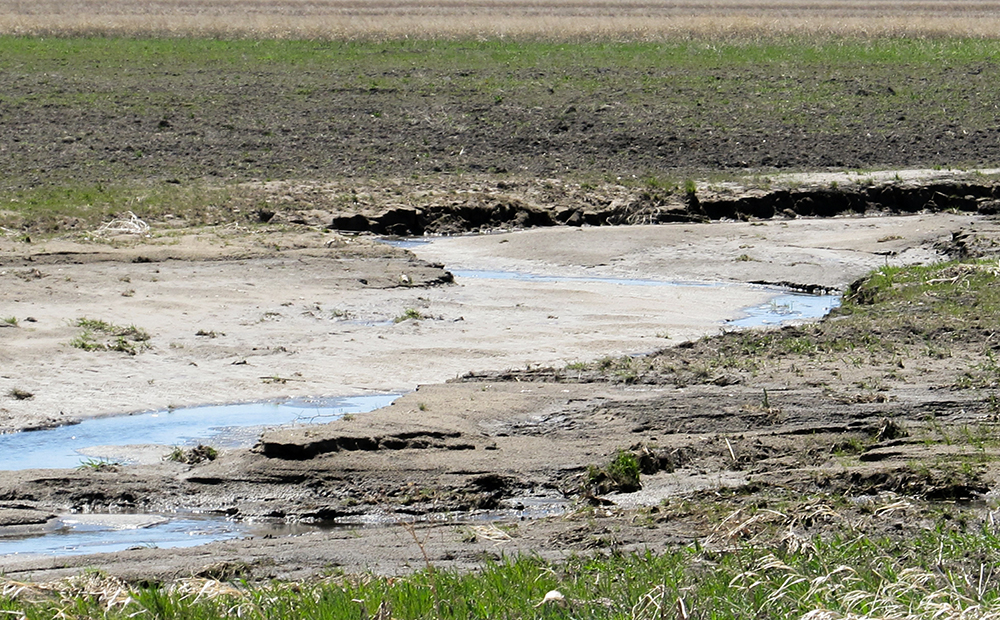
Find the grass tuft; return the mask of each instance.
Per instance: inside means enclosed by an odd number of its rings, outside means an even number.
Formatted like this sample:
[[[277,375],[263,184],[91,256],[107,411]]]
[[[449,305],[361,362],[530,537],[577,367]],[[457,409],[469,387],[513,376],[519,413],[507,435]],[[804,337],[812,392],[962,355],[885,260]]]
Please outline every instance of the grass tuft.
[[[619,450],[605,466],[596,466],[592,465],[588,468],[585,485],[588,491],[596,495],[605,494],[611,492],[633,492],[641,489],[639,460],[635,454],[626,450]]]
[[[34,398],[34,393],[24,390],[17,388],[12,388],[8,393],[9,396],[17,400],[28,400]]]
[[[85,471],[93,471],[97,472],[106,471],[116,471],[121,464],[121,463],[110,459],[102,458],[88,458],[83,460],[77,468],[78,470]]]
[[[150,334],[145,330],[134,325],[124,326],[119,326],[100,320],[85,318],[81,318],[76,321],[75,325],[81,329],[80,333],[69,342],[72,347],[88,351],[115,351],[133,355],[149,348]]]
[[[208,461],[212,461],[218,458],[218,451],[213,447],[200,444],[191,449],[186,450],[181,447],[174,447],[171,451],[165,458],[165,460],[186,464],[196,464]]]
[[[419,321],[429,318],[413,308],[408,308],[401,314],[393,319],[393,323],[400,323],[409,320],[414,320]]]

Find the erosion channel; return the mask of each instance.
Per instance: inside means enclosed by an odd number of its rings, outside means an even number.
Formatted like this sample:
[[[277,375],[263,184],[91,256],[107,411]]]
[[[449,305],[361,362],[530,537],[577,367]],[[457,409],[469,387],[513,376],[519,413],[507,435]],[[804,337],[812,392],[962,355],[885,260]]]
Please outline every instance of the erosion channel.
[[[66,237],[25,248],[4,242],[0,268],[2,313],[21,320],[0,332],[3,339],[0,424],[7,431],[53,427],[127,411],[153,411],[207,403],[406,392],[390,406],[333,422],[268,429],[254,446],[221,445],[214,459],[140,459],[133,465],[0,472],[0,526],[17,533],[87,514],[165,514],[188,510],[247,523],[340,524],[335,528],[240,532],[244,537],[170,551],[139,543],[123,551],[82,556],[4,556],[0,565],[7,576],[60,577],[94,566],[134,580],[186,576],[302,577],[335,567],[395,573],[421,563],[427,551],[437,565],[473,566],[485,558],[523,551],[553,558],[593,548],[660,548],[705,535],[694,516],[671,512],[669,500],[760,485],[803,486],[859,497],[899,491],[964,498],[988,492],[989,480],[908,479],[896,470],[921,447],[893,445],[848,473],[831,447],[854,436],[878,435],[886,418],[981,417],[985,410],[979,393],[939,390],[955,360],[928,358],[915,373],[871,387],[869,363],[855,364],[847,355],[803,362],[794,369],[711,363],[725,347],[700,338],[735,331],[749,306],[792,310],[774,298],[778,285],[836,292],[881,265],[941,261],[963,235],[992,235],[993,222],[976,214],[926,213],[917,215],[540,229],[452,238],[401,250],[361,237],[314,229],[190,232],[181,242],[124,238],[111,245]],[[73,345],[95,321],[141,327],[149,335],[130,351]],[[624,449],[641,457],[641,489],[596,482],[593,474]],[[598,503],[583,519],[575,506]],[[524,520],[559,505],[559,514]],[[420,532],[397,525],[417,521]]]

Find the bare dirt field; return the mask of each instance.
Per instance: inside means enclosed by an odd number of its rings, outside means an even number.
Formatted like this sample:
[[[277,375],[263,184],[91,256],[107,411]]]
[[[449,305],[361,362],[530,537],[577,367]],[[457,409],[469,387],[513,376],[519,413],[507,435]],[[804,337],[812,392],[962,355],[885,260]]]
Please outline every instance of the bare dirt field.
[[[522,203],[560,210],[585,208],[600,212],[625,193],[643,194],[650,205],[683,197],[689,181],[700,195],[718,182],[743,177],[767,190],[775,175],[794,171],[992,168],[1000,158],[995,112],[1000,97],[992,87],[999,77],[991,41],[924,38],[864,39],[738,39],[717,45],[708,40],[673,39],[651,43],[396,40],[381,42],[78,38],[33,39],[12,37],[1,40],[0,109],[7,139],[0,145],[0,173],[6,198],[0,206],[0,225],[13,231],[84,230],[131,208],[147,219],[172,215],[177,223],[257,222],[267,212],[328,226],[308,213],[408,207],[418,209],[486,204],[495,209],[517,209]]]

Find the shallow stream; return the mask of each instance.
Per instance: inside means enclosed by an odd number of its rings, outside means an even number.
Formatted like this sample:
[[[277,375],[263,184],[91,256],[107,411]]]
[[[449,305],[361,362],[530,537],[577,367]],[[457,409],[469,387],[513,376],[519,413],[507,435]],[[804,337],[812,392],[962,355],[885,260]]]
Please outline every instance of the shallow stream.
[[[794,322],[820,319],[841,304],[840,294],[826,294],[818,295],[789,292],[787,290],[759,285],[725,283],[598,277],[539,275],[509,271],[453,270],[453,275],[458,279],[484,279],[560,283],[584,283],[589,282],[627,286],[652,287],[687,287],[702,288],[749,287],[774,293],[774,297],[763,304],[744,308],[741,312],[747,316],[726,321],[725,325],[735,327],[755,327],[774,326]]]
[[[0,555],[78,555],[119,551],[139,547],[177,548],[195,546],[215,541],[251,536],[288,535],[316,529],[307,525],[261,524],[232,521],[218,515],[190,514],[105,514],[63,515],[32,531],[0,538]]]
[[[162,458],[165,446],[189,446],[201,443],[221,448],[253,445],[265,428],[284,425],[325,423],[350,414],[367,412],[390,405],[400,394],[375,395],[206,406],[95,419],[52,429],[0,435],[0,469],[71,468],[109,462],[129,464],[151,453],[156,461]],[[291,534],[316,528],[304,525],[258,524],[231,521],[223,515],[186,514],[108,514],[64,515],[38,527],[14,528],[0,536],[0,555],[69,555],[118,551],[138,546],[183,547],[246,536]]]
[[[265,427],[329,422],[350,413],[365,413],[391,404],[400,394],[377,395],[205,406],[94,419],[70,426],[0,436],[0,469],[69,468],[93,465],[106,461],[128,464],[160,460],[166,447],[205,444],[219,448],[249,446],[256,441]],[[309,526],[257,525],[230,521],[223,516],[188,514],[159,515],[65,515],[31,531],[0,535],[0,554],[32,554],[63,555],[116,551],[138,546],[181,547],[251,535],[283,534],[314,529]],[[745,328],[821,318],[840,303],[839,295],[807,295],[756,286],[757,290],[773,291],[774,297],[763,305],[742,309],[745,316],[725,322],[726,327]],[[621,278],[541,275],[505,271],[453,270],[457,280],[516,280],[546,283],[595,283],[645,287],[746,287],[751,285]],[[417,242],[393,243],[406,247]]]
[[[72,468],[102,460],[127,464],[138,459],[127,456],[131,452],[141,454],[141,450],[124,448],[139,446],[189,446],[201,443],[219,448],[248,446],[254,444],[264,428],[284,425],[324,423],[337,419],[346,414],[363,413],[387,406],[401,395],[395,393],[374,395],[204,406],[93,419],[76,424],[43,430],[0,435],[0,470],[15,470],[45,468]]]

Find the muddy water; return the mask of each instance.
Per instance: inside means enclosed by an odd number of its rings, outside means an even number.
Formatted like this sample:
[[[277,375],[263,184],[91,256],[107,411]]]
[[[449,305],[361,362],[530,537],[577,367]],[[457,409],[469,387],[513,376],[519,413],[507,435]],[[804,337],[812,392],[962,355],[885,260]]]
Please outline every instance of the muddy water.
[[[756,306],[744,308],[743,313],[747,315],[742,318],[727,321],[727,325],[735,327],[760,327],[773,326],[800,321],[814,320],[824,317],[835,308],[840,306],[841,295],[814,295],[790,293],[777,295],[766,303]]]

